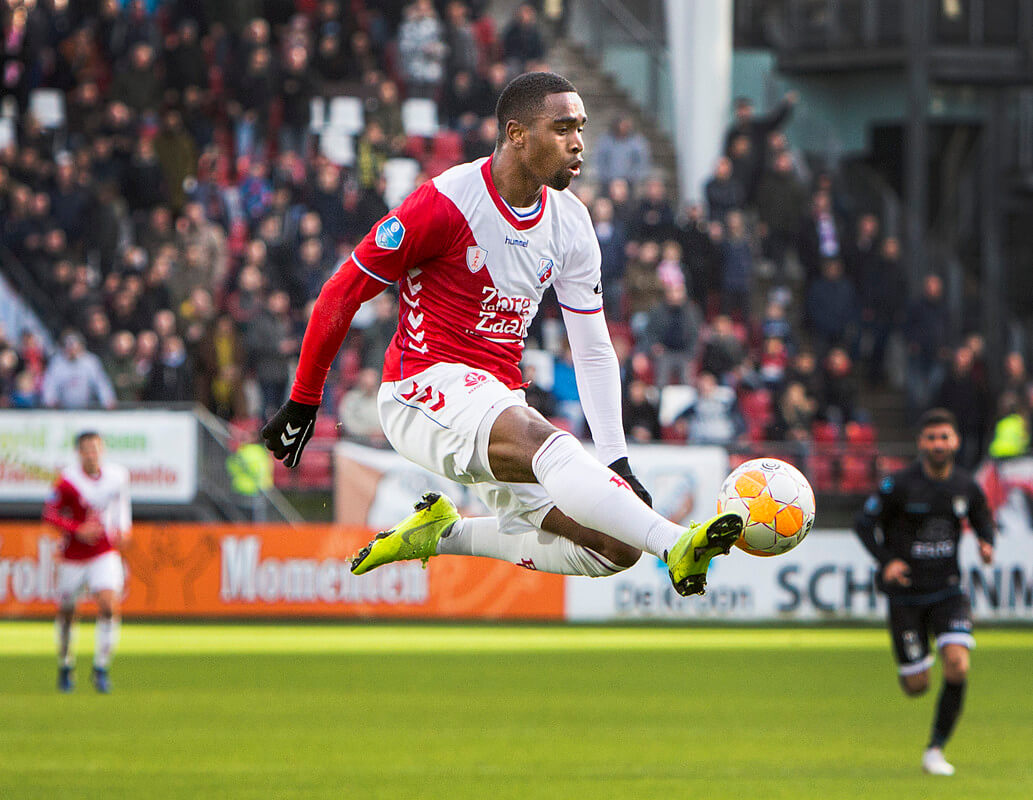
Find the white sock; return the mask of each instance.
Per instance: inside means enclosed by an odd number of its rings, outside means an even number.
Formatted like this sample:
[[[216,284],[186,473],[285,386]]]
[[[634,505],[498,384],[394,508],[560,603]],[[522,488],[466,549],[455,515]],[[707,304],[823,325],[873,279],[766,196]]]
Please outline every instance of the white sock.
[[[665,555],[686,530],[666,519],[643,503],[622,479],[587,453],[576,438],[562,431],[550,435],[532,458],[532,471],[562,512],[583,526],[596,530],[665,560]]]
[[[57,649],[59,666],[70,667],[74,665],[74,658],[72,654],[71,642],[72,638],[72,622],[58,615],[55,621],[55,638]]]
[[[553,534],[543,531],[530,531],[520,534],[508,534],[500,532],[496,517],[464,518],[454,525],[448,534],[439,540],[437,554],[446,554],[487,557],[505,561],[529,569],[558,574],[598,577],[615,574],[623,569],[596,552]]]
[[[118,642],[120,627],[119,621],[116,617],[105,618],[101,617],[96,622],[96,642],[94,660],[94,667],[100,669],[107,669],[110,663],[113,652]]]

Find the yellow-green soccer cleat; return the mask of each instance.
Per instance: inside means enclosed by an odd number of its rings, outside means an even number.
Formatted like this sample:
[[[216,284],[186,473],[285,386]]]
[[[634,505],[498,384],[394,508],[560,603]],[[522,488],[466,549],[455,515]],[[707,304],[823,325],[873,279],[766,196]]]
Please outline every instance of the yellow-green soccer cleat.
[[[385,564],[399,561],[420,559],[425,566],[428,559],[436,554],[438,541],[460,517],[455,505],[448,497],[435,492],[428,492],[414,506],[415,512],[390,530],[380,533],[353,558],[351,568],[352,574],[361,575]]]
[[[705,593],[706,576],[710,561],[715,556],[728,553],[742,532],[743,520],[737,513],[723,513],[701,523],[692,523],[666,556],[670,577],[676,591],[683,596]]]

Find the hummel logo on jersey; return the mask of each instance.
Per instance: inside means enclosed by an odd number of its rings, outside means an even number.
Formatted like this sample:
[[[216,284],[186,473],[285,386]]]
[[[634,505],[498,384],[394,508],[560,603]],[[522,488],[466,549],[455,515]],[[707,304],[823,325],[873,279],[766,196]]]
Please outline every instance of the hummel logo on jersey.
[[[468,268],[472,273],[476,273],[485,265],[488,251],[478,246],[471,246],[467,248],[466,260]]]
[[[529,246],[529,241],[524,239],[512,238],[507,235],[505,239],[505,244],[509,245],[518,246],[526,248]]]
[[[553,260],[549,258],[542,258],[539,263],[539,267],[537,272],[538,278],[540,283],[544,283],[551,278],[554,264]]]
[[[405,229],[403,225],[396,216],[392,216],[381,223],[376,230],[375,241],[378,246],[385,249],[396,250],[401,246],[405,233]]]

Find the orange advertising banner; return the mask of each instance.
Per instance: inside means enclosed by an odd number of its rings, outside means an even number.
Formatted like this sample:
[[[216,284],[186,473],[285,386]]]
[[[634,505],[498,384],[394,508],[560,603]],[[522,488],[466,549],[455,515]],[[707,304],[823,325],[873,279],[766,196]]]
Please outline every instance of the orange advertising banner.
[[[520,569],[497,560],[444,556],[432,559],[424,570],[418,561],[387,565],[359,578],[349,572],[350,557],[373,536],[366,527],[309,524],[301,526],[167,523],[159,524],[137,523],[122,555],[128,573],[122,611],[126,617],[371,617],[497,619],[560,619],[564,612],[564,577]],[[60,556],[60,537],[43,524],[0,523],[0,618],[52,616],[55,610],[56,571]]]

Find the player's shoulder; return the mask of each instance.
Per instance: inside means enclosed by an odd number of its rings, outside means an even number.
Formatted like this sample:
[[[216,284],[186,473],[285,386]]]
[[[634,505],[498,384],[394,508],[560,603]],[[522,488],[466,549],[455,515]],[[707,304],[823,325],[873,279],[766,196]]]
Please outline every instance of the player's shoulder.
[[[74,484],[77,471],[76,465],[68,465],[60,467],[54,475],[53,484],[55,488]]]
[[[953,483],[958,487],[968,492],[978,491],[981,492],[982,490],[974,474],[967,468],[960,466],[955,466],[952,475]]]
[[[901,489],[906,489],[921,474],[920,465],[916,462],[914,462],[903,468],[887,474],[881,479],[878,488],[880,494],[885,495],[890,495]]]
[[[483,166],[487,159],[483,158],[472,162],[468,162],[456,165],[446,170],[428,182],[441,197],[447,198],[457,204],[466,204],[471,196],[482,194],[486,191],[482,174]]]
[[[128,483],[130,478],[130,472],[128,468],[120,463],[108,461],[104,463],[103,470],[104,472],[112,482],[119,483]]]
[[[591,217],[588,208],[580,198],[569,188],[560,191],[554,190],[549,190],[549,199],[554,203],[560,218],[574,225],[592,227]]]
[[[428,195],[427,200],[432,201],[436,212],[443,215],[454,222],[476,218],[478,208],[482,207],[488,195],[482,170],[487,159],[483,158],[475,161],[457,165],[446,170],[425,184],[433,195]]]

